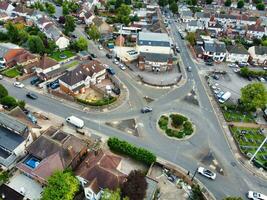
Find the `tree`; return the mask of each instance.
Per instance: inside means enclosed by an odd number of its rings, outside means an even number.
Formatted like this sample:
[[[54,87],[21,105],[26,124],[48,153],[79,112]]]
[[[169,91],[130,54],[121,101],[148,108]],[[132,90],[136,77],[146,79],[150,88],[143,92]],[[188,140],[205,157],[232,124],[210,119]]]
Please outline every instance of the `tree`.
[[[189,32],[186,37],[186,38],[190,44],[190,45],[194,46],[196,41],[196,36],[194,32]]]
[[[263,108],[267,103],[267,91],[265,87],[262,83],[251,83],[253,84],[249,84],[241,89],[241,100],[245,107],[245,109],[250,110],[257,108]]]
[[[22,44],[26,42],[27,42],[28,38],[29,38],[29,34],[24,30],[20,30],[19,32],[20,44]]]
[[[16,106],[17,106],[17,102],[15,98],[11,96],[6,96],[1,99],[1,104],[6,106],[10,108],[12,108]]]
[[[127,178],[127,181],[123,183],[122,188],[122,196],[125,197],[129,197],[129,199],[133,200],[137,200],[144,199],[146,192],[147,187],[147,183],[145,178],[145,174],[138,170],[133,170],[135,171],[131,171]]]
[[[227,197],[222,200],[242,200],[242,198],[240,197]]]
[[[239,0],[237,4],[237,8],[243,8],[245,3],[244,2],[243,0]]]
[[[34,5],[33,7],[41,11],[45,11],[45,8],[43,4],[39,1],[37,1]]]
[[[65,24],[65,17],[64,16],[60,16],[58,20],[59,23],[61,24]]]
[[[118,22],[122,23],[127,26],[130,22],[130,17],[131,9],[129,5],[123,4],[117,9],[117,16],[116,14]]]
[[[164,7],[167,5],[168,5],[168,0],[159,0],[158,2],[159,6]]]
[[[48,179],[48,183],[43,192],[41,200],[52,200],[50,199],[57,200],[63,200],[61,199],[67,200],[71,200],[73,199],[75,194],[79,189],[79,182],[76,178],[71,172],[67,172],[57,171]]]
[[[211,4],[213,1],[214,0],[206,0],[206,4]]]
[[[196,6],[197,4],[197,0],[191,0],[191,5]]]
[[[263,3],[258,3],[256,6],[257,9],[260,10],[265,10],[265,4]]]
[[[264,46],[267,46],[267,38],[266,40],[262,40],[261,44]]]
[[[184,124],[184,122],[188,120],[187,118],[181,115],[177,114],[174,114],[170,115],[170,116],[172,120],[172,126],[176,127],[174,128],[179,128],[180,126]]]
[[[178,7],[176,2],[172,2],[174,3],[170,4],[170,7],[169,7],[173,14],[176,14],[178,11]]]
[[[117,8],[121,7],[121,5],[125,2],[122,0],[116,0],[114,6],[115,4],[115,9],[119,9]]]
[[[54,5],[50,3],[46,2],[45,5],[46,12],[50,15],[53,15],[54,14],[56,10]]]
[[[6,96],[8,96],[8,92],[6,88],[1,84],[0,85],[0,99],[1,99]]]
[[[99,39],[100,37],[100,33],[96,26],[97,25],[91,25],[89,29],[87,31],[88,36],[89,35],[92,40],[94,40],[94,41]]]
[[[8,40],[9,38],[10,42],[14,43],[18,43],[19,39],[19,32],[18,28],[13,24],[14,23],[8,22],[7,27],[6,25]]]
[[[47,41],[46,39],[47,43],[45,46],[47,48],[45,49],[47,54],[48,52],[49,54],[53,52],[57,49],[57,46],[54,40],[49,40]]]
[[[69,33],[74,31],[76,26],[75,27],[75,22],[73,17],[69,15],[68,14],[65,18],[65,20],[64,33],[67,35],[69,35]]]
[[[0,41],[7,41],[8,39],[8,35],[2,31],[0,31]]]
[[[103,192],[103,194],[101,196],[101,200],[121,200],[121,193],[120,189],[118,189],[114,191],[107,189],[106,188]]]
[[[40,54],[44,53],[45,49],[43,42],[39,36],[29,36],[29,38],[27,42],[28,44],[28,46],[31,52],[36,53],[40,53]]]
[[[230,7],[232,3],[232,1],[230,0],[226,0],[224,3],[224,4],[226,7]]]
[[[80,51],[85,50],[87,50],[88,46],[88,42],[87,41],[84,37],[80,37],[76,42],[77,49]]]
[[[201,190],[199,186],[200,185],[193,185],[192,188],[192,192],[191,199],[198,200],[205,200],[205,199]]]
[[[26,108],[25,107],[26,103],[24,100],[19,100],[17,103],[18,106],[22,109]]]

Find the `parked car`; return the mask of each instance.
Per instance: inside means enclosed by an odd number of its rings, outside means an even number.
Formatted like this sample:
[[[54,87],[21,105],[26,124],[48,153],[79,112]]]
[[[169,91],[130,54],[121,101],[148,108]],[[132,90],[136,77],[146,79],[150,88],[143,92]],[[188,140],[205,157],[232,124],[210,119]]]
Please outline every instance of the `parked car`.
[[[38,83],[39,81],[40,83],[40,81],[39,77],[36,77],[34,78],[30,81],[31,85],[34,85]]]
[[[96,58],[98,57],[94,54],[92,53],[90,54],[92,58]]]
[[[3,75],[0,74],[0,80],[4,79],[3,78]]]
[[[73,116],[70,116],[66,118],[66,122],[67,122],[73,125],[78,128],[83,128],[84,126],[84,121],[77,117]]]
[[[114,59],[113,62],[114,64],[119,65],[119,61],[116,59]]]
[[[144,106],[141,110],[141,113],[145,113],[152,112],[152,108],[147,106],[145,108]]]
[[[27,97],[32,99],[35,100],[39,97],[35,94],[30,92],[29,91],[26,95]]]
[[[178,47],[175,48],[175,49],[177,53],[180,53],[180,51]]]
[[[191,72],[192,71],[192,67],[188,66],[187,69],[188,72]]]
[[[265,79],[262,77],[258,77],[258,80],[261,82],[265,82]]]
[[[113,68],[109,67],[106,69],[109,74],[111,75],[115,75],[115,72]]]
[[[75,39],[77,38],[77,36],[73,34],[70,36]]]
[[[204,176],[213,180],[215,180],[216,176],[216,173],[213,172],[209,170],[204,168],[205,167],[198,167],[198,170],[197,170],[199,174],[200,174]]]
[[[267,200],[267,196],[263,194],[256,192],[252,191],[248,191],[247,196],[249,199],[256,200]]]
[[[220,92],[216,95],[218,99],[222,97],[224,94],[224,92],[222,91]]]
[[[213,74],[213,76],[212,76],[215,80],[219,80],[220,78],[217,74]]]
[[[205,64],[209,66],[213,66],[214,65],[213,62],[206,62]]]
[[[99,50],[103,50],[103,49],[102,45],[100,45],[98,46]]]
[[[250,65],[246,62],[241,62],[239,63],[238,64],[239,67],[244,67]]]
[[[247,79],[250,81],[252,81],[252,77],[248,76]]]
[[[122,62],[120,65],[119,63],[119,67],[121,70],[125,70],[126,68],[124,64],[123,66]]]
[[[120,88],[116,87],[112,88],[113,93],[116,93],[114,94],[119,95],[121,91],[120,92]]]
[[[107,52],[106,56],[108,59],[112,59],[112,55],[108,53]]]
[[[24,86],[24,84],[20,82],[17,81],[13,83],[14,86],[19,88],[23,88]]]

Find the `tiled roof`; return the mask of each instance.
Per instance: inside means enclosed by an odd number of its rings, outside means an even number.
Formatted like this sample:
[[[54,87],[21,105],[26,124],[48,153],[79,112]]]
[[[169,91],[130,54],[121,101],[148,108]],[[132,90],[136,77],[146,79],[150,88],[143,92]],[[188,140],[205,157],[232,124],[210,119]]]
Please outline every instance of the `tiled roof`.
[[[172,59],[172,58],[171,54],[166,54],[156,53],[152,53],[140,52],[140,57],[144,59],[145,60],[155,62],[168,62],[168,60]]]
[[[16,7],[15,7],[14,11],[20,13],[25,13],[29,15],[33,14],[34,10],[23,6],[18,6]]]
[[[227,46],[227,49],[229,53],[238,54],[244,54],[248,55],[248,52],[244,46],[240,44],[235,44],[237,45],[233,45]]]
[[[249,25],[248,27],[248,31],[252,31],[263,32],[265,31],[265,28],[262,26],[257,25],[253,24],[255,25]]]
[[[58,62],[46,56],[42,56],[39,61],[38,66],[38,67],[42,69],[46,69],[54,66],[58,64]]]
[[[267,46],[255,46],[255,53],[258,55],[267,55]]]
[[[8,8],[9,4],[9,3],[5,1],[1,1],[0,4],[0,9],[2,10],[6,10]]]
[[[13,59],[14,58],[19,55],[25,51],[24,49],[12,49],[8,50],[6,54],[5,53],[4,57],[7,63],[11,62]]]

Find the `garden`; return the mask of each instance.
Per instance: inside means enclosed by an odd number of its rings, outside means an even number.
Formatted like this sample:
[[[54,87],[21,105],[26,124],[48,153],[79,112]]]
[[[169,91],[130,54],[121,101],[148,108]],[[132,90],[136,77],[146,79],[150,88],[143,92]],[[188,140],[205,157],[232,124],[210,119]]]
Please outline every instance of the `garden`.
[[[76,54],[69,50],[65,50],[63,51],[56,51],[51,54],[50,57],[59,62],[67,59],[74,56]]]
[[[114,103],[117,99],[116,97],[110,96],[109,97],[105,97],[101,99],[92,100],[88,100],[84,99],[76,98],[77,101],[84,104],[91,106],[101,106],[108,105]]]
[[[246,157],[251,158],[253,154],[254,154],[265,138],[265,136],[261,128],[247,128],[243,127],[229,126],[230,130],[240,150]],[[256,163],[262,167],[265,167],[267,170],[267,143],[265,143],[258,153],[254,159],[255,159]]]
[[[14,78],[20,75],[22,73],[15,67],[7,69],[2,72],[3,75],[10,78]]]
[[[162,115],[159,120],[158,123],[159,126],[161,130],[165,132],[169,137],[174,137],[180,139],[184,138],[191,135],[194,131],[194,129],[192,124],[188,119],[188,118],[182,115],[178,114],[171,114],[169,115]]]

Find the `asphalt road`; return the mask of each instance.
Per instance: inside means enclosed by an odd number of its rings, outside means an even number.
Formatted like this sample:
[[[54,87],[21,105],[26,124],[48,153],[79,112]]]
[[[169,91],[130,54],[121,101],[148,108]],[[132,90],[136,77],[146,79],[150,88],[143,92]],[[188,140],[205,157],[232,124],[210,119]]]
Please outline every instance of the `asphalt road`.
[[[254,176],[240,165],[235,159],[227,143],[220,125],[217,119],[198,73],[198,68],[192,60],[185,44],[180,38],[178,34],[176,25],[171,21],[171,28],[176,42],[182,51],[180,53],[185,66],[192,66],[192,72],[188,74],[188,81],[182,87],[163,90],[150,87],[137,83],[129,70],[123,71],[111,64],[111,60],[106,59],[104,53],[98,51],[96,45],[90,43],[89,50],[97,55],[102,62],[112,65],[116,72],[116,76],[124,83],[129,92],[129,100],[116,110],[105,113],[84,112],[70,106],[65,103],[50,98],[44,95],[38,94],[38,100],[31,100],[26,98],[25,93],[29,90],[16,88],[8,81],[0,80],[7,88],[10,94],[20,99],[24,99],[29,104],[46,112],[55,114],[64,118],[70,115],[74,115],[78,116],[84,120],[86,127],[108,136],[115,136],[150,150],[164,159],[177,164],[190,171],[191,175],[199,165],[210,167],[201,161],[211,151],[226,175],[218,174],[215,181],[209,180],[199,175],[197,177],[215,196],[218,200],[226,196],[242,196],[245,200],[245,193],[249,190],[253,190],[264,193],[267,189],[267,182]],[[178,141],[169,139],[159,132],[157,128],[157,121],[160,115],[169,112],[179,112],[189,117],[196,127],[196,132],[194,136],[185,141]],[[139,125],[140,137],[136,137],[105,125],[104,122],[108,121],[128,119],[136,118]],[[187,93],[194,88],[196,90],[200,106],[196,106],[184,100]],[[147,104],[143,97],[153,95],[154,101],[148,104],[153,108],[153,113],[141,114],[140,109]],[[81,34],[82,30],[75,30]]]

